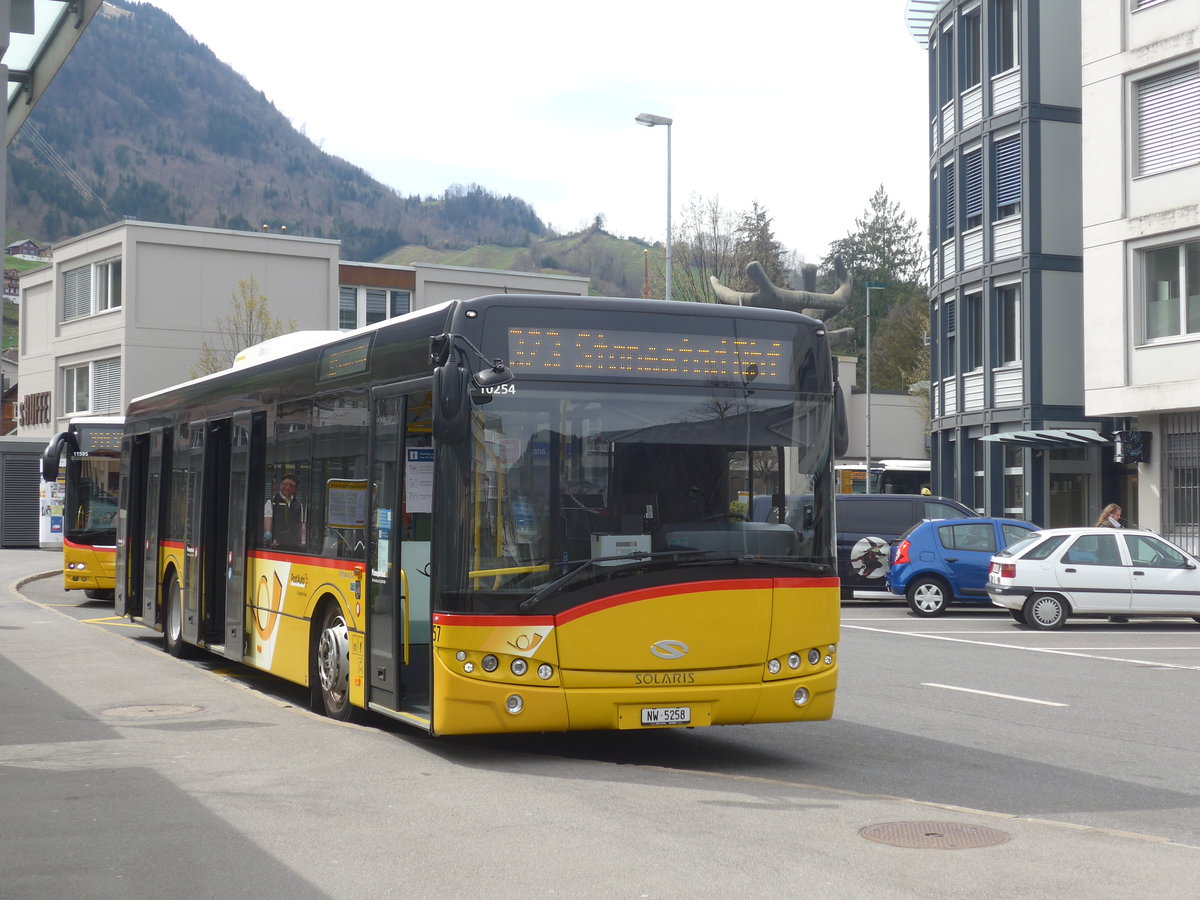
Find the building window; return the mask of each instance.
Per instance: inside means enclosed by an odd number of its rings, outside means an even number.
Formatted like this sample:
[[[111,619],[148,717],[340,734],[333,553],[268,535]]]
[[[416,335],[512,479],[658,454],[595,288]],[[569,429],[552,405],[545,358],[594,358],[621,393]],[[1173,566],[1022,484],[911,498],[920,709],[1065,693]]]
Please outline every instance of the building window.
[[[943,31],[938,47],[938,70],[939,106],[943,106],[952,101],[954,97],[953,84],[953,50],[954,44],[952,28],[948,28]]]
[[[993,8],[994,58],[994,74],[1008,71],[1019,66],[1019,0],[994,0]]]
[[[1144,274],[1145,319],[1146,340],[1200,332],[1200,241],[1191,241],[1182,244],[1149,250],[1142,252]]]
[[[119,258],[68,270],[63,272],[63,288],[64,294],[63,321],[69,321],[112,309],[120,308],[122,304],[122,264]]]
[[[1165,415],[1162,419],[1162,464],[1164,473],[1163,486],[1162,533],[1166,536],[1194,554],[1200,552],[1200,414],[1192,413]]]
[[[964,229],[969,230],[982,225],[983,197],[982,152],[980,147],[966,153],[963,160],[964,196]]]
[[[994,145],[994,166],[995,180],[994,184],[995,218],[998,220],[1021,214],[1021,146],[1019,134],[1013,134],[996,141]]]
[[[985,442],[981,440],[974,440],[973,445],[973,507],[976,512],[985,515],[987,502],[986,491],[986,478],[985,463],[987,454]]]
[[[950,297],[944,304],[945,328],[945,338],[943,342],[943,349],[942,368],[944,375],[948,377],[954,375],[958,370],[958,364],[956,358],[956,332],[957,320],[956,313],[957,303]]]
[[[1004,471],[1003,475],[1004,495],[1004,513],[1006,517],[1024,518],[1024,496],[1023,483],[1024,477],[1023,458],[1023,449],[1018,445],[1004,445]]]
[[[955,233],[955,218],[956,214],[954,165],[952,162],[943,166],[942,193],[942,208],[943,240],[951,240]]]
[[[980,11],[978,7],[962,16],[960,27],[961,51],[961,90],[967,90],[979,84],[981,80],[981,34]]]
[[[339,328],[343,330],[352,330],[358,326],[357,317],[357,291],[355,287],[339,286]]]
[[[965,301],[968,318],[969,338],[967,348],[967,371],[973,371],[983,369],[985,356],[984,351],[984,310],[982,293],[975,293],[966,296]]]
[[[343,331],[375,323],[407,313],[411,310],[411,291],[349,286],[342,285],[339,290],[339,326]]]
[[[115,259],[96,265],[96,307],[97,311],[119,308],[122,304],[122,263],[120,259]]]
[[[121,403],[120,360],[116,357],[63,368],[62,391],[62,411],[65,416],[86,413],[105,414],[122,412]]]
[[[1200,64],[1192,64],[1136,83],[1135,91],[1136,161],[1136,175],[1143,176],[1200,163]]]
[[[1000,341],[1000,365],[1017,365],[1021,359],[1021,316],[1020,285],[1014,284],[996,288],[996,303],[999,313]]]

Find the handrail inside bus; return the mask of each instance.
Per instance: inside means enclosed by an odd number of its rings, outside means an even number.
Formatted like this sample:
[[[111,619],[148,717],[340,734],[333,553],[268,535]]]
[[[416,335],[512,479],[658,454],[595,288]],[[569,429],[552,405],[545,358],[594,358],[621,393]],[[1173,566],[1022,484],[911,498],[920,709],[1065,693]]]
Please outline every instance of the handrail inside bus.
[[[410,605],[409,584],[405,570],[401,567],[400,574],[402,591],[400,600],[403,608],[403,618],[402,622],[403,632],[403,661],[405,665],[409,664]]]
[[[498,568],[471,570],[468,574],[468,579],[477,579],[486,577],[491,575],[500,576],[512,574],[524,574],[548,571],[551,567],[548,563],[539,565]]]

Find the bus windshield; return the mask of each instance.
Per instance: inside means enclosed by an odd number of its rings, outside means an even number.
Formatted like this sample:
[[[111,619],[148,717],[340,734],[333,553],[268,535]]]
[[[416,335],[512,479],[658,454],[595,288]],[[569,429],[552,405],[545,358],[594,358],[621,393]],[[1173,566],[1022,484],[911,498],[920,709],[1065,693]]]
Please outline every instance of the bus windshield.
[[[477,409],[467,490],[456,502],[467,504],[447,520],[461,523],[465,556],[443,570],[440,595],[447,610],[512,612],[516,603],[579,569],[572,586],[675,565],[747,561],[807,564],[807,572],[820,574],[832,565],[826,515],[807,529],[750,521],[747,497],[756,494],[813,493],[814,480],[828,477],[831,399],[775,390],[757,392],[738,387],[710,387],[705,390],[523,382],[514,395],[500,397]]]
[[[115,540],[120,468],[119,450],[93,450],[87,455],[68,455],[66,461],[67,472],[64,508],[64,537],[72,542],[100,546],[114,546]]]

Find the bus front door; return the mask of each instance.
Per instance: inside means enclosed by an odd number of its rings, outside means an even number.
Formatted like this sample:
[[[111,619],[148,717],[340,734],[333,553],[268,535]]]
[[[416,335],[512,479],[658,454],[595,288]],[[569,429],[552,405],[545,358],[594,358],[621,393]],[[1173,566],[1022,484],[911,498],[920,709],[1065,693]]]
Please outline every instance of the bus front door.
[[[372,393],[372,483],[370,503],[370,533],[368,553],[369,611],[367,626],[368,705],[428,730],[432,728],[430,709],[431,635],[429,560],[432,512],[433,454],[428,385],[415,389],[413,385],[377,389]]]

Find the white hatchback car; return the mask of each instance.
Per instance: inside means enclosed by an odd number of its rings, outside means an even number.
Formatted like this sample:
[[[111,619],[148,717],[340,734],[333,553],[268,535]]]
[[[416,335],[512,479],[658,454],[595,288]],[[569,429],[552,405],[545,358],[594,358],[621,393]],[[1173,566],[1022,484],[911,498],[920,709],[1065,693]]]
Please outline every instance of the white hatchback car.
[[[1200,623],[1200,560],[1159,536],[1146,531],[1097,528],[1068,528],[1037,531],[992,557],[986,590],[994,605],[1007,608],[1016,622],[1037,629],[1061,628],[1068,616],[1191,617]]]

